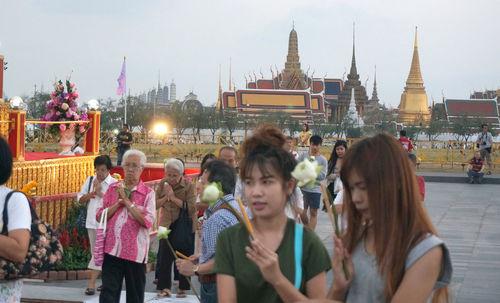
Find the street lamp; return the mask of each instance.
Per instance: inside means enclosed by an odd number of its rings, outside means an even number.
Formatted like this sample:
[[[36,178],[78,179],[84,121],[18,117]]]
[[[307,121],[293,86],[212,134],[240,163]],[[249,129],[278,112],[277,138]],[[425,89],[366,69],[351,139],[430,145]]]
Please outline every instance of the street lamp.
[[[18,97],[20,96],[16,96],[12,98],[11,97],[10,103],[9,101],[11,109],[15,109],[17,110],[22,109],[24,103],[23,102],[22,98]]]
[[[99,107],[99,102],[95,99],[90,99],[87,103],[88,109],[94,111],[96,111]]]

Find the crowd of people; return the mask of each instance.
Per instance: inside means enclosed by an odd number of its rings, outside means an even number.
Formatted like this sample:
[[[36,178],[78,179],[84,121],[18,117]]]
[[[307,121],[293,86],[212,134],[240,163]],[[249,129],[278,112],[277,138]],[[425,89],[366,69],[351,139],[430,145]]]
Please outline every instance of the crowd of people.
[[[350,146],[343,140],[336,141],[328,161],[321,153],[322,137],[311,134],[306,124],[297,142],[301,150],[294,151],[294,138],[284,136],[278,128],[268,125],[259,128],[243,142],[239,150],[231,146],[222,146],[217,155],[209,154],[204,157],[197,183],[186,178],[184,163],[179,159],[169,159],[165,164],[165,176],[154,190],[143,183],[140,177],[147,161],[145,154],[130,147],[132,141],[126,125],[118,136],[120,140],[119,160],[124,172],[123,180],[118,181],[110,175],[111,159],[104,155],[94,159],[95,175],[87,178],[76,200],[87,207],[87,227],[92,253],[96,244],[96,229],[104,214],[107,220],[102,267],[97,265],[93,255],[88,266],[93,272],[84,293],[91,296],[100,290],[100,302],[119,302],[122,285],[125,280],[127,302],[143,302],[145,289],[145,265],[148,260],[150,232],[154,222],[171,230],[168,239],[160,240],[155,280],[159,297],[171,297],[174,283],[178,284],[176,297],[184,298],[191,286],[190,279],[197,275],[201,285],[200,293],[202,302],[399,302],[411,297],[413,302],[424,302],[430,298],[437,302],[451,301],[448,289],[452,272],[450,255],[446,245],[439,237],[422,203],[425,196],[425,183],[415,175],[416,157],[411,153],[412,147],[403,130],[399,140],[384,134],[362,139]],[[0,237],[0,257],[20,261],[27,250],[31,222],[26,198],[19,193],[11,197],[18,202],[9,204],[9,214],[19,218],[3,228]],[[333,247],[325,247],[315,232],[319,208],[327,203],[320,184],[324,184],[334,200],[334,206],[341,218],[340,236],[333,235]],[[12,172],[12,157],[8,144],[0,137],[0,210],[9,191],[4,185]],[[479,150],[470,164],[469,178],[478,177],[480,183],[484,172],[483,160],[491,147],[491,135],[483,127],[483,134],[478,140]],[[299,162],[313,160],[320,166],[314,185],[298,186],[292,172]],[[0,300],[8,295],[19,300],[22,286],[22,280],[1,282]],[[213,205],[203,200],[205,186],[214,182],[220,184],[221,196]],[[248,212],[251,229],[238,219]],[[331,269],[334,275],[332,285],[326,285],[326,275]],[[102,286],[95,287],[99,273],[102,278]],[[245,207],[241,209],[237,200],[241,200]],[[329,257],[328,250],[333,251],[333,258]]]
[[[157,213],[159,224],[171,230],[169,238],[160,240],[156,280],[159,297],[171,297],[174,283],[179,284],[175,297],[182,298],[190,288],[189,279],[198,275],[202,302],[303,302],[318,300],[326,302],[380,302],[407,297],[415,292],[422,301],[432,297],[446,302],[449,298],[447,287],[451,277],[451,262],[446,245],[439,238],[422,205],[425,190],[416,175],[409,140],[401,142],[385,134],[361,140],[348,148],[347,141],[337,140],[328,161],[320,152],[323,139],[304,128],[304,135],[298,144],[303,148],[301,153],[294,152],[293,138],[286,137],[274,126],[263,126],[245,140],[239,150],[226,145],[218,151],[218,155],[209,154],[203,159],[198,182],[193,183],[184,176],[184,163],[179,159],[169,159],[165,164],[165,175],[154,192],[143,184],[139,177],[146,161],[143,152],[130,149],[123,154],[124,182],[111,180],[105,156],[96,157],[96,176],[87,180],[79,196],[79,202],[88,204],[90,217],[96,216],[88,226],[90,235],[103,210],[107,208],[108,226],[102,270],[101,302],[116,302],[124,279],[127,290],[127,302],[142,302],[144,295],[149,229]],[[334,236],[333,259],[314,231],[317,222],[318,210],[325,203],[319,183],[324,183],[335,201],[335,207],[342,218],[342,237]],[[314,186],[299,187],[291,174],[298,162],[312,159],[321,166]],[[221,183],[222,197],[212,206],[202,199],[205,186],[213,182]],[[252,234],[238,219],[241,214],[237,198],[245,204],[253,230]],[[92,260],[88,267],[94,270],[85,293],[93,293],[100,268],[93,265]],[[331,285],[326,286],[326,272],[333,270],[334,279]],[[174,251],[189,258],[176,258]],[[343,263],[347,265],[348,277],[344,274]]]

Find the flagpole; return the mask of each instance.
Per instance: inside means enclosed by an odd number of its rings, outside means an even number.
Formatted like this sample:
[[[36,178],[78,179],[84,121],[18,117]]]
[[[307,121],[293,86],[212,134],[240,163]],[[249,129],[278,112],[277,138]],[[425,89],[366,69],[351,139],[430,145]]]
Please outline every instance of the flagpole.
[[[127,124],[127,101],[125,97],[124,99],[124,95],[122,92],[122,98],[124,102],[124,124]]]

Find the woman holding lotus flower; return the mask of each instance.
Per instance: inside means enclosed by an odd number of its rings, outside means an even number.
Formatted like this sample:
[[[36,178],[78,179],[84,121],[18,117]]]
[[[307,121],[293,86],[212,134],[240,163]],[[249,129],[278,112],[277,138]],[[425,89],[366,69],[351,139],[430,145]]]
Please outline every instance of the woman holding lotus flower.
[[[332,260],[334,279],[328,295],[329,299],[348,302],[426,302],[432,294],[433,302],[448,301],[448,291],[446,286],[450,283],[452,270],[449,252],[444,242],[440,240],[422,204],[418,185],[406,154],[395,139],[385,134],[380,134],[370,138],[364,139],[354,145],[345,155],[340,177],[344,184],[344,197],[343,214],[347,220],[347,225],[342,238],[334,236],[334,256]],[[342,262],[347,263],[348,275],[344,273]]]
[[[245,184],[245,194],[248,205],[252,212],[251,224],[238,224],[222,231],[217,238],[217,246],[213,271],[217,273],[217,288],[220,302],[293,302],[310,298],[326,298],[326,273],[330,268],[330,261],[326,250],[317,235],[307,227],[297,227],[293,220],[287,218],[284,211],[285,205],[295,186],[295,182],[291,174],[296,164],[295,158],[282,147],[286,139],[279,129],[273,126],[264,126],[244,141],[240,151],[243,157],[240,163],[240,175]],[[302,251],[302,259],[297,257]],[[303,232],[303,237],[298,236]]]
[[[140,180],[141,173],[146,163],[146,157],[143,152],[136,150],[129,150],[123,155],[124,180],[110,184],[102,199],[102,204],[97,210],[97,218],[99,222],[103,211],[107,208],[107,224],[104,248],[104,261],[102,265],[102,279],[103,285],[99,300],[106,303],[113,302],[120,302],[120,295],[123,281],[125,278],[127,302],[144,302],[145,272],[149,248],[149,231],[155,220],[155,193]]]

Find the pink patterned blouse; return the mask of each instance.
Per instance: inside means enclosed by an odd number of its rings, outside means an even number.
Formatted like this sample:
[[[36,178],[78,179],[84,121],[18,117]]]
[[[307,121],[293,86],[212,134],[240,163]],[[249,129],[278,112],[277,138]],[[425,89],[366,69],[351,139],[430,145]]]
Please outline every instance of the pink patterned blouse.
[[[110,255],[127,260],[139,263],[147,263],[148,252],[149,248],[149,230],[153,224],[155,219],[155,195],[153,190],[140,181],[138,185],[132,189],[131,201],[144,215],[144,220],[146,227],[142,226],[139,222],[135,220],[126,207],[120,207],[111,218],[108,218],[104,248],[104,252]],[[97,210],[97,217],[99,217],[104,209],[117,203],[118,197],[116,190],[117,186],[124,181],[119,181],[110,185],[103,197],[103,206]]]

